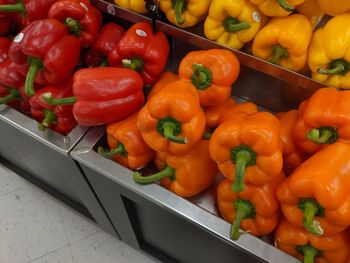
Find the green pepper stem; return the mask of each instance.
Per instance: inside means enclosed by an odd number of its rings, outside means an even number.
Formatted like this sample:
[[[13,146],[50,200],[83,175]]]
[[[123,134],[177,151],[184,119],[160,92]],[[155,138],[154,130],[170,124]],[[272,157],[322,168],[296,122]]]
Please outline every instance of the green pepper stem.
[[[232,33],[235,33],[242,30],[250,29],[251,27],[249,23],[247,22],[242,22],[236,18],[232,17],[228,17],[224,19],[223,24],[225,31]]]
[[[82,29],[81,23],[78,21],[70,17],[67,17],[65,20],[65,24],[68,28],[69,33],[76,36],[80,36]]]
[[[206,140],[210,140],[212,135],[212,133],[210,132],[205,132],[202,137],[202,139]]]
[[[335,128],[331,127],[323,127],[321,128],[313,129],[307,132],[306,136],[308,140],[316,144],[330,144],[335,142],[339,137],[339,136]]]
[[[251,202],[245,200],[239,199],[238,199],[234,202],[234,206],[236,210],[236,216],[231,226],[230,234],[231,238],[231,239],[235,240],[239,239],[240,235],[239,229],[242,221],[247,218],[255,217],[256,213],[255,208]]]
[[[44,115],[45,116],[43,121],[40,123],[45,127],[49,127],[51,124],[52,123],[57,121],[57,116],[54,111],[48,109],[44,109],[43,111]]]
[[[15,4],[1,5],[0,6],[0,12],[19,12],[23,14],[27,12],[26,11],[24,4],[21,2],[19,2]]]
[[[121,154],[126,153],[126,152],[125,148],[123,144],[119,143],[117,147],[114,149],[107,151],[104,150],[103,147],[98,147],[98,153],[102,156],[108,158],[112,158],[117,155]]]
[[[43,66],[42,62],[38,59],[37,58],[29,57],[28,60],[28,62],[30,65],[26,78],[25,85],[25,92],[27,96],[31,97],[35,95],[34,84],[34,82],[39,72],[43,67]]]
[[[183,137],[178,137],[174,135],[174,132],[176,128],[176,126],[174,123],[170,122],[165,122],[164,124],[163,122],[164,137],[173,142],[181,144],[185,144],[187,143],[187,139]]]
[[[100,65],[98,66],[101,67],[107,67],[108,66],[108,62],[107,59],[103,59]]]
[[[192,67],[194,72],[191,78],[192,83],[196,88],[200,90],[204,90],[208,88],[212,85],[212,73],[210,69],[206,67],[201,64],[193,64]]]
[[[5,104],[14,100],[19,99],[21,98],[21,94],[20,93],[17,89],[13,88],[9,88],[8,93],[9,94],[1,98],[0,99],[0,105]]]
[[[131,59],[123,59],[122,61],[122,65],[124,68],[128,68],[136,71],[140,71],[143,70],[144,66],[144,61],[142,59],[138,58],[133,58]]]
[[[252,160],[250,152],[246,151],[242,150],[244,151],[239,151],[236,155],[236,163],[235,178],[234,182],[232,186],[232,190],[235,192],[240,192],[244,191],[245,187],[244,182],[244,177],[246,165]]]
[[[278,0],[279,5],[286,11],[288,12],[292,12],[296,9],[295,8],[287,3],[286,0]]]
[[[346,68],[345,64],[341,63],[337,63],[335,67],[331,69],[324,69],[322,68],[318,69],[318,73],[324,75],[332,75],[343,74],[343,73],[346,69]]]
[[[318,213],[319,209],[319,207],[313,202],[315,201],[305,201],[304,203],[303,216],[303,223],[306,230],[313,234],[318,235],[322,235],[324,231],[323,230],[318,221],[314,219],[315,215]]]
[[[281,45],[277,44],[272,47],[272,58],[270,60],[271,63],[278,65],[280,60],[289,56],[289,54],[286,48],[282,47]]]
[[[143,175],[139,172],[134,172],[133,174],[133,178],[136,183],[143,184],[150,184],[165,178],[168,177],[172,180],[176,180],[175,179],[176,170],[173,168],[169,166],[166,167],[166,168],[158,173],[148,176],[141,176]]]
[[[175,0],[174,10],[176,19],[178,24],[181,25],[185,23],[185,20],[181,14],[182,14],[184,9],[186,5],[186,0]]]
[[[315,248],[309,244],[302,246],[298,246],[296,249],[300,254],[304,255],[304,263],[313,263],[316,257],[318,257],[322,256],[323,252],[322,251]]]
[[[76,97],[71,97],[56,99],[52,97],[52,93],[48,92],[42,94],[41,97],[46,104],[54,106],[63,105],[69,105],[73,104],[77,101]]]

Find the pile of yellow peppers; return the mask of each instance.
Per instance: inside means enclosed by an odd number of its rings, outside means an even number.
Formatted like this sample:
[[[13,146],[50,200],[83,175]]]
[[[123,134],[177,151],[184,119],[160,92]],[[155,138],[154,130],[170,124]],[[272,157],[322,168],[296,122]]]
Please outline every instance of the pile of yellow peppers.
[[[193,27],[204,20],[204,33],[207,38],[234,49],[241,49],[248,43],[252,43],[251,52],[255,56],[290,70],[306,74],[310,69],[312,78],[333,87],[350,89],[350,54],[348,50],[350,46],[350,0],[220,0],[114,0],[117,5],[138,13],[147,13],[146,5],[150,2],[158,5],[172,24],[182,28]],[[322,27],[317,26],[324,15],[335,16]]]

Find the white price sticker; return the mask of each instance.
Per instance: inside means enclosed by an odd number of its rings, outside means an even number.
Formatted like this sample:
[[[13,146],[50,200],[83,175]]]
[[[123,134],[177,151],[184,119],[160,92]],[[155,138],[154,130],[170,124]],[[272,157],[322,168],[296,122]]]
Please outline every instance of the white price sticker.
[[[252,17],[255,22],[259,23],[261,20],[261,16],[259,12],[255,11],[254,13],[253,11]]]
[[[88,11],[88,7],[82,2],[80,2],[81,7],[85,10]]]
[[[115,7],[114,9],[113,5],[109,4],[107,7],[107,13],[111,15],[115,16],[116,12],[115,11]]]
[[[144,31],[140,29],[137,29],[136,32],[136,34],[142,37],[147,37],[147,33]]]
[[[13,42],[17,43],[21,42],[24,36],[24,33],[20,33],[14,38]]]

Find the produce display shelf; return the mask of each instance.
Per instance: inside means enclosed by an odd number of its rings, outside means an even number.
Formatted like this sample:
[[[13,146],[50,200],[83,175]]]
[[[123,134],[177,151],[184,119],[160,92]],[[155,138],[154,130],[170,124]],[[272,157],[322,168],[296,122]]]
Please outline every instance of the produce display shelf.
[[[74,147],[83,137],[87,132],[89,128],[77,126],[66,136],[61,135],[49,129],[41,132],[38,128],[38,123],[34,120],[23,114],[5,105],[0,105],[0,127],[1,131],[0,136],[0,159],[1,163],[7,166],[29,181],[46,191],[76,210],[95,221],[102,228],[109,232],[113,233],[114,229],[83,175],[79,167],[69,154]]]

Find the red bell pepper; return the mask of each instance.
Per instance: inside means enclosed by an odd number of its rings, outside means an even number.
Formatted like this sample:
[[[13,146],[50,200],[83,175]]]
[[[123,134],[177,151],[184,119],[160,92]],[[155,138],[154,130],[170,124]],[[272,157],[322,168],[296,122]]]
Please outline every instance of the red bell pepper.
[[[8,59],[1,63],[0,66],[0,83],[2,83],[7,86],[12,87],[18,87],[16,88],[23,86],[25,79],[22,74],[20,74],[18,70],[18,66],[9,59]]]
[[[0,83],[0,105],[5,104],[6,104],[20,111],[25,114],[29,114],[30,112],[30,107],[29,100],[30,98],[25,94],[24,90],[24,86],[18,87],[20,88],[11,87],[7,87],[7,86]]]
[[[97,126],[120,121],[128,117],[140,109],[144,103],[143,82],[140,76],[132,70],[119,68],[100,67],[98,68],[92,68],[82,69],[76,72],[73,79],[73,92],[75,97],[60,99],[56,99],[54,95],[49,92],[42,96],[46,103],[53,105],[70,104],[74,104],[73,110],[74,116],[80,126]]]
[[[7,59],[8,59],[8,50],[11,44],[11,41],[8,39],[4,37],[0,37],[0,65],[3,62]],[[1,22],[1,17],[0,19],[0,24]]]
[[[109,54],[108,63],[112,66],[121,66],[135,70],[140,73],[146,85],[152,85],[156,82],[166,65],[169,52],[169,43],[164,33],[160,32],[153,33],[151,24],[146,22],[142,22],[133,25],[124,35],[114,50]]]
[[[89,0],[60,0],[52,5],[48,13],[48,17],[56,19],[64,23],[69,28],[69,32],[73,35],[79,37],[81,45],[83,48],[91,46],[96,38],[102,23],[102,16],[99,10],[94,7],[90,4]]]
[[[74,118],[73,113],[73,105],[62,105],[54,106],[46,104],[42,98],[42,94],[49,93],[56,98],[62,98],[73,95],[72,88],[72,81],[68,81],[67,83],[62,84],[59,86],[47,86],[37,91],[35,95],[30,98],[31,113],[32,117],[40,123],[39,127],[43,129],[46,128],[50,128],[64,135],[68,134],[77,124]]]
[[[9,50],[9,58],[14,62],[20,66],[20,72],[26,76],[25,91],[28,96],[33,96],[35,93],[33,86],[34,82],[43,85],[51,84],[53,85],[61,83],[70,77],[79,60],[80,54],[80,44],[78,39],[68,34],[67,28],[61,23],[54,19],[36,20],[19,33],[14,39]]]
[[[14,12],[18,13],[17,19],[22,21],[22,23],[27,24],[34,21],[47,18],[48,12],[53,3],[58,0],[20,0],[16,1],[12,0],[7,0],[0,2],[0,12]]]
[[[85,60],[86,65],[95,67],[100,66],[108,66],[108,56],[117,45],[125,32],[123,28],[117,24],[113,23],[107,23],[101,29],[97,38],[93,44],[90,48],[86,55]]]
[[[0,36],[4,36],[8,34],[12,30],[13,26],[13,18],[12,14],[8,13],[0,12]],[[0,5],[11,3],[11,1],[9,0],[0,0]]]

